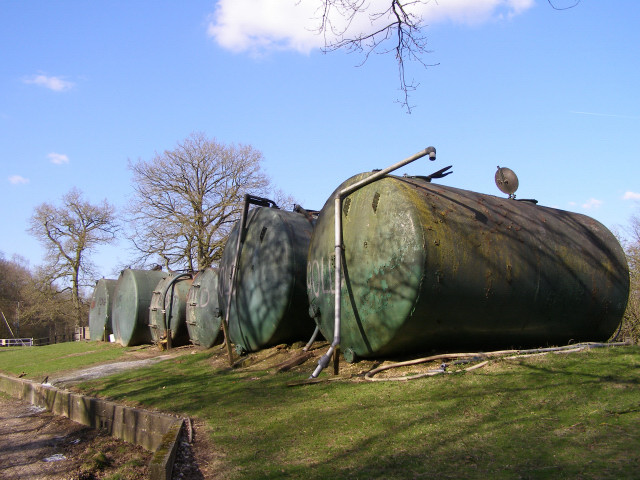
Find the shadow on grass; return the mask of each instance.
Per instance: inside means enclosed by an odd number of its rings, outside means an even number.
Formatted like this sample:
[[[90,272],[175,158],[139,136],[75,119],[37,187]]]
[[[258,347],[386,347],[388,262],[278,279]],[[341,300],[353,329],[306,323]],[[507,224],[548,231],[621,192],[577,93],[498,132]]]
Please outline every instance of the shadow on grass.
[[[90,389],[116,400],[132,401],[205,419],[210,426],[213,443],[226,454],[229,478],[265,479],[288,478],[320,479],[335,478],[635,478],[640,464],[640,421],[638,393],[640,358],[638,348],[616,352],[515,362],[484,373],[452,375],[409,382],[385,383],[334,382],[287,389],[286,383],[297,377],[292,374],[273,375],[243,371],[210,371],[204,357],[186,359],[179,364],[162,364],[106,379]]]

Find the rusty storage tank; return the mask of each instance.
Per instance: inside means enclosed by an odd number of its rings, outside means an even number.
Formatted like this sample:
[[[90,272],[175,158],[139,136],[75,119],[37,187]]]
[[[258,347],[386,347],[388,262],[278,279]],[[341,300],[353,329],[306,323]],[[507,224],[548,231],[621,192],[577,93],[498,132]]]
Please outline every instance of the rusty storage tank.
[[[308,340],[315,327],[309,316],[305,277],[307,253],[313,227],[305,215],[269,207],[256,207],[248,212],[244,241],[241,251],[231,305],[228,329],[231,341],[239,352],[250,352],[278,344],[300,340]],[[228,239],[219,265],[220,283],[219,299],[221,303],[223,316],[226,308],[236,250],[239,222],[237,222]]]
[[[207,268],[196,273],[187,295],[186,316],[186,324],[190,340],[193,344],[208,348],[222,340],[221,329],[221,322],[222,314],[218,298],[219,283],[218,278],[218,268]]]
[[[113,331],[116,341],[124,346],[133,346],[152,342],[151,333],[149,327],[149,309],[153,292],[155,287],[165,274],[161,271],[126,269],[121,272],[117,281],[112,309],[112,319]]]
[[[614,333],[623,315],[629,294],[629,273],[624,253],[617,240],[602,224],[587,216],[537,205],[533,202],[502,198],[430,183],[419,178],[387,176],[347,196],[342,203],[344,257],[341,308],[341,347],[347,360],[417,351],[505,348],[564,344],[571,341],[604,341]],[[334,320],[334,199],[337,192],[371,174],[356,175],[339,187],[322,209],[315,228],[309,251],[307,282],[310,310],[325,338],[333,338]]]
[[[92,296],[89,313],[89,323],[90,339],[96,341],[109,341],[109,337],[112,332],[112,302],[117,281],[113,279],[102,278],[96,282]]]
[[[153,343],[159,343],[167,338],[167,330],[171,330],[171,346],[179,346],[188,344],[189,338],[186,322],[186,314],[187,296],[193,279],[191,274],[179,274],[165,273],[163,277],[154,288],[149,309],[149,326]]]

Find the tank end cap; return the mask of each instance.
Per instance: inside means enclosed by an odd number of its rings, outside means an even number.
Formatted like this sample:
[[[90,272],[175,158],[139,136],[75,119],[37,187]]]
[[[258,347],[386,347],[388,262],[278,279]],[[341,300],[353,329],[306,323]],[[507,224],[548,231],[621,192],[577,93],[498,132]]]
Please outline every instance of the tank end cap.
[[[346,362],[351,364],[357,362],[358,358],[356,353],[350,348],[346,348],[343,352],[343,356]]]

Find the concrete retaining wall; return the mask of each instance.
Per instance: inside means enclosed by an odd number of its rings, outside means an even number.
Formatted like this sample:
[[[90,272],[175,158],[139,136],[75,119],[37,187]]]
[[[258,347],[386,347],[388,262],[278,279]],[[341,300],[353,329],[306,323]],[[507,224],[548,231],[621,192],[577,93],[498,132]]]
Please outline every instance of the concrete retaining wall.
[[[78,423],[94,428],[103,429],[116,438],[135,444],[155,453],[150,465],[151,479],[171,479],[171,472],[183,423],[182,419],[168,415],[119,405],[110,401],[85,396],[27,380],[10,377],[0,374],[0,390],[12,396],[44,408],[55,414],[65,416]]]

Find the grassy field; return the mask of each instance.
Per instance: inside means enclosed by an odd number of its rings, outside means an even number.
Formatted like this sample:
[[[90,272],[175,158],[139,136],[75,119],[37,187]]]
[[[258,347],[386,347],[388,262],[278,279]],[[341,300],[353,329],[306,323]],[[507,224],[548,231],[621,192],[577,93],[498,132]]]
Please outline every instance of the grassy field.
[[[292,478],[317,479],[449,478],[538,479],[634,479],[640,476],[640,347],[621,347],[496,362],[474,372],[451,374],[405,382],[370,383],[356,378],[302,386],[288,386],[290,382],[305,378],[310,372],[308,366],[297,372],[273,374],[257,368],[232,370],[221,365],[219,349],[183,356],[151,366],[80,385],[84,393],[197,417],[205,421],[220,463],[219,478],[266,479]],[[5,370],[4,353],[0,352],[0,370]]]
[[[31,380],[39,380],[44,376],[63,371],[71,370],[117,360],[125,356],[128,350],[108,343],[98,342],[68,342],[39,347],[8,347],[0,348],[0,371],[7,374],[20,375]]]

